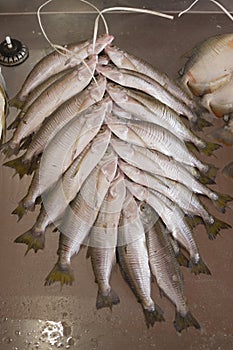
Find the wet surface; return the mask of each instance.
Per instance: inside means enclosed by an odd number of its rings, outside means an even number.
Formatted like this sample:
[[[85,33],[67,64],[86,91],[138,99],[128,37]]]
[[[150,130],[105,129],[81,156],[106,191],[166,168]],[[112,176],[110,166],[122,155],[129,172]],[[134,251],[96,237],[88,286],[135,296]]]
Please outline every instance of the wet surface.
[[[49,230],[46,236],[46,249],[36,254],[31,252],[24,258],[25,246],[12,243],[15,238],[33,225],[37,213],[30,213],[19,223],[10,214],[25,193],[30,179],[25,177],[21,182],[17,176],[12,178],[13,170],[1,166],[0,171],[0,194],[1,236],[0,253],[1,275],[0,300],[0,350],[24,350],[65,348],[86,350],[97,349],[136,349],[143,350],[192,349],[229,350],[233,348],[233,284],[232,275],[233,253],[233,230],[224,231],[214,242],[209,240],[202,226],[198,226],[195,232],[195,237],[199,245],[201,253],[213,276],[195,276],[183,268],[186,294],[191,310],[202,326],[200,331],[190,329],[179,337],[173,328],[174,308],[166,298],[160,298],[157,286],[153,283],[153,295],[165,313],[166,323],[156,325],[154,328],[147,330],[141,309],[122,279],[118,268],[113,271],[112,284],[121,299],[121,303],[111,311],[107,310],[95,311],[96,287],[90,263],[85,257],[85,249],[72,261],[75,274],[75,281],[72,287],[44,286],[44,280],[56,260],[57,234]],[[126,50],[143,58],[176,79],[179,71],[186,59],[182,55],[199,42],[211,35],[230,32],[233,24],[226,16],[218,14],[191,14],[171,21],[143,14],[106,14],[111,33],[115,36],[115,44]],[[3,15],[0,22],[1,39],[8,35],[22,40],[29,47],[30,57],[25,63],[18,67],[2,69],[8,88],[9,96],[12,97],[20,87],[26,75],[40,58],[51,50],[42,35],[35,15]],[[60,44],[81,40],[92,35],[94,14],[83,15],[58,13],[43,16],[43,22],[51,40]],[[216,157],[201,159],[213,163],[221,169],[232,160],[232,148],[224,147],[216,152]],[[0,12],[34,11],[40,1],[35,1],[25,6],[25,2],[11,1],[11,5],[6,3],[0,5]],[[213,189],[233,195],[233,181],[219,174]],[[228,208],[225,215],[218,213],[209,202],[205,201],[212,213],[233,226],[232,208]],[[206,129],[200,136],[206,138],[211,129]],[[110,6],[110,2],[96,2],[96,5]],[[221,121],[213,120],[215,127],[221,126]],[[172,5],[184,3],[180,1],[172,1]],[[132,1],[125,1],[124,5],[132,5]],[[230,1],[221,2],[230,7]],[[12,110],[10,118],[17,112]],[[139,0],[134,5],[140,6]],[[119,5],[112,1],[111,5]],[[147,1],[144,5],[151,3]],[[185,6],[190,2],[186,1]]]

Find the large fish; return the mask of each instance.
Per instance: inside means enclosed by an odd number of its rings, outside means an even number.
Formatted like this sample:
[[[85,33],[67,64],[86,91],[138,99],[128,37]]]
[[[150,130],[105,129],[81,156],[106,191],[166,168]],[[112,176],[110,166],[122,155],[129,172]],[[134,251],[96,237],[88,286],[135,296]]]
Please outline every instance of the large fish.
[[[192,272],[196,274],[200,273],[211,274],[208,268],[202,260],[196,243],[194,239],[191,231],[188,225],[185,221],[184,214],[182,210],[175,204],[166,197],[159,193],[153,190],[149,190],[142,186],[131,182],[126,180],[127,187],[130,191],[138,200],[147,202],[158,214],[160,216],[167,228],[172,234],[175,239],[184,246],[190,255],[190,267]]]
[[[126,190],[125,189],[124,176],[119,170],[109,189],[101,206],[96,220],[90,233],[89,246],[87,256],[91,257],[92,266],[96,280],[98,284],[98,291],[96,303],[97,310],[104,307],[112,308],[112,306],[117,304],[121,301],[115,292],[111,287],[110,282],[111,271],[115,263],[116,248],[117,244],[118,226],[122,207],[125,197]]]
[[[233,33],[223,34],[211,37],[195,47],[192,51],[190,59],[187,62],[184,68],[181,81],[183,85],[189,93],[193,93],[194,95],[201,96],[207,93],[214,91],[230,80],[233,69]]]
[[[93,44],[89,41],[84,41],[80,43],[74,44],[70,44],[65,47],[63,52],[54,51],[40,60],[29,74],[24,82],[22,87],[16,96],[12,99],[11,104],[17,107],[20,107],[27,97],[30,92],[41,83],[48,78],[53,75],[65,69],[70,68],[76,66],[89,56],[91,54],[98,54],[104,49],[106,45],[110,44],[114,38],[113,36],[109,35],[104,35],[96,39],[95,48],[93,48]]]
[[[40,249],[44,249],[46,228],[53,223],[57,223],[62,216],[65,210],[69,204],[74,198],[80,189],[85,180],[103,156],[109,144],[111,133],[106,127],[105,130],[101,131],[93,140],[73,162],[71,165],[51,190],[41,196],[42,202],[41,209],[36,221],[32,228],[25,233],[16,238],[15,242],[20,243],[24,243],[28,245],[28,250],[33,249],[35,252]],[[13,213],[18,215],[20,220],[25,211],[25,199],[23,199]]]
[[[7,156],[18,153],[20,144],[22,140],[37,130],[43,121],[55,110],[64,102],[84,89],[88,85],[92,78],[94,73],[97,61],[97,56],[95,55],[90,58],[85,65],[82,64],[68,73],[50,86],[39,96],[29,108],[23,118],[20,122],[11,139],[3,146],[3,151]]]
[[[195,108],[198,109],[198,107],[194,100],[190,98],[182,88],[165,74],[160,72],[151,65],[143,60],[133,55],[126,52],[115,46],[107,45],[105,51],[115,65],[120,68],[123,68],[139,72],[148,76],[156,81],[177,98],[181,100],[191,108]]]
[[[109,79],[121,85],[139,90],[145,92],[167,105],[178,113],[183,115],[187,117],[191,123],[195,123],[198,119],[196,114],[186,105],[175,97],[157,82],[149,77],[140,73],[131,71],[124,69],[119,69],[113,66],[103,66],[97,65],[97,71],[105,76]]]
[[[149,260],[146,244],[144,229],[140,219],[137,205],[133,197],[129,193],[123,206],[121,220],[120,219],[119,236],[117,250],[118,263],[119,263],[123,277],[129,285],[142,307],[144,314],[147,327],[153,326],[156,321],[164,321],[163,313],[159,306],[155,304],[151,296],[151,276],[149,264]],[[137,230],[135,231],[136,226]]]
[[[104,156],[88,177],[77,195],[67,208],[63,217],[62,223],[59,227],[60,234],[60,238],[58,254],[59,256],[56,264],[46,279],[46,284],[50,284],[59,280],[62,283],[70,284],[73,279],[70,264],[71,257],[79,252],[81,246],[87,238],[88,235],[96,219],[105,196],[115,175],[117,167],[117,157],[111,148],[108,148]]]
[[[143,223],[145,222],[146,240],[148,249],[149,261],[152,274],[155,277],[159,287],[162,291],[171,301],[176,307],[176,312],[175,319],[173,323],[177,331],[180,332],[184,329],[192,326],[198,329],[201,327],[195,318],[194,318],[189,310],[184,292],[183,276],[175,256],[171,242],[169,238],[169,235],[160,219],[157,220],[151,228],[150,221],[154,221],[153,217],[154,215],[153,209],[145,203],[143,201],[139,206],[140,213]],[[150,224],[147,230],[146,229],[148,223]]]
[[[92,105],[102,99],[105,91],[106,83],[106,79],[103,77],[98,77],[95,82],[93,81],[88,87],[78,94],[72,97],[64,103],[57,109],[46,119],[37,133],[35,134],[26,151],[23,155],[5,164],[9,166],[22,169],[25,168],[25,172],[30,171],[32,161],[35,162],[39,154],[43,152],[46,146],[49,142],[58,132],[64,126],[71,120],[74,118],[80,118],[80,122],[82,121],[83,117],[79,114],[85,110]]]
[[[185,144],[171,132],[161,126],[148,122],[137,120],[131,120],[124,118],[116,118],[115,116],[111,116],[107,115],[105,119],[109,127],[114,134],[119,138],[126,142],[158,151],[182,163],[191,166],[196,167],[204,173],[208,171],[209,167],[197,159],[193,154],[189,152]]]

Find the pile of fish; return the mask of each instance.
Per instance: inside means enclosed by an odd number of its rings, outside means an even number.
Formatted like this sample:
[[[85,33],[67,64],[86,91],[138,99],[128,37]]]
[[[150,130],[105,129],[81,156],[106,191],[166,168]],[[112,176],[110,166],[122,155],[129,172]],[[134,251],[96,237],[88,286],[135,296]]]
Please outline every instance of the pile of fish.
[[[5,131],[5,124],[6,116],[8,111],[8,107],[6,90],[6,86],[5,81],[3,77],[1,71],[1,67],[0,69],[0,141],[2,141]]]
[[[233,146],[233,33],[214,36],[209,38],[190,51],[191,56],[183,69],[181,81],[188,94],[192,96],[197,96],[201,98],[201,103],[206,109],[217,117],[227,119],[226,124],[212,133],[212,137],[216,140],[228,146]],[[223,169],[223,173],[233,178],[233,162],[232,162]]]
[[[15,169],[20,176],[32,174],[32,180],[27,193],[13,213],[18,215],[20,220],[27,210],[34,210],[36,204],[42,203],[40,212],[33,227],[17,238],[16,242],[25,243],[36,252],[45,247],[45,230],[53,223],[59,232],[58,260],[46,279],[45,285],[58,281],[62,284],[71,284],[74,278],[70,260],[84,245],[88,246],[87,254],[91,261],[98,288],[96,308],[109,307],[118,304],[120,300],[110,283],[111,272],[114,264],[118,262],[123,277],[129,285],[143,309],[147,326],[153,326],[155,322],[164,320],[163,312],[151,297],[151,280],[153,275],[160,289],[176,307],[174,326],[178,332],[190,326],[201,328],[189,310],[184,293],[184,284],[180,264],[189,267],[194,274],[211,272],[202,259],[189,222],[203,222],[210,239],[214,239],[222,229],[226,229],[230,226],[211,215],[202,203],[200,197],[206,196],[223,213],[228,202],[232,197],[212,191],[205,185],[213,183],[217,169],[213,166],[202,162],[189,150],[191,145],[193,149],[209,155],[220,146],[202,140],[190,131],[182,120],[181,115],[194,127],[200,128],[209,124],[198,116],[198,106],[176,83],[144,61],[112,45],[113,36],[105,35],[98,38],[94,46],[91,40],[77,44],[67,45],[62,53],[52,52],[35,65],[11,104],[22,109],[9,128],[15,130],[11,138],[1,147],[6,156],[16,155],[21,150],[21,156],[4,164]]]

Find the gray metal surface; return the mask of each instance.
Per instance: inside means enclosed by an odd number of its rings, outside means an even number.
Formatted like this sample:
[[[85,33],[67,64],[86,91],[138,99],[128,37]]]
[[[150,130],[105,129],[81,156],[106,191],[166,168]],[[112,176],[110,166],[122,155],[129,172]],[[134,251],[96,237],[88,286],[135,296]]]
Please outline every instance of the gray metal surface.
[[[179,337],[173,328],[174,308],[165,298],[160,299],[159,293],[154,283],[153,290],[155,298],[165,313],[166,323],[156,325],[150,330],[146,329],[141,309],[116,269],[113,274],[112,283],[122,302],[111,311],[107,310],[95,311],[96,287],[90,265],[90,261],[85,259],[85,249],[72,261],[75,272],[75,284],[71,287],[63,287],[62,291],[59,286],[44,287],[42,282],[56,261],[57,234],[49,231],[46,237],[46,249],[36,254],[31,252],[24,258],[25,246],[12,243],[16,236],[30,228],[36,217],[36,213],[30,213],[19,223],[10,214],[25,193],[30,179],[26,177],[20,182],[17,176],[12,178],[13,170],[1,166],[0,171],[0,217],[1,227],[0,261],[1,269],[0,304],[0,350],[55,349],[43,334],[47,321],[63,322],[63,331],[66,326],[66,336],[61,337],[61,343],[68,348],[84,350],[98,349],[105,350],[110,349],[169,350],[191,349],[228,350],[233,349],[233,305],[232,301],[233,289],[232,271],[233,255],[232,251],[233,241],[232,230],[226,231],[214,241],[209,241],[202,226],[198,226],[195,232],[202,256],[212,272],[212,276],[195,276],[183,268],[186,292],[191,309],[202,326],[200,331],[190,329]],[[182,55],[200,41],[211,35],[232,31],[232,22],[223,14],[187,14],[186,15],[173,21],[142,14],[106,14],[111,34],[115,35],[115,44],[126,50],[143,58],[175,79],[178,75],[178,71],[186,60]],[[5,15],[0,18],[0,35],[2,40],[8,35],[20,39],[30,48],[30,58],[18,68],[2,68],[6,81],[10,98],[14,95],[21,85],[26,75],[40,58],[51,50],[42,35],[35,15]],[[62,44],[92,36],[94,14],[66,14],[62,13],[43,16],[43,22],[49,36],[53,42]],[[0,12],[10,13],[34,11],[42,1],[18,1],[1,1]],[[145,1],[143,6],[166,11],[175,11],[187,6],[191,1]],[[221,168],[232,160],[232,149],[226,147],[216,152],[216,158],[201,158]],[[219,174],[213,189],[232,194],[233,181]],[[78,1],[54,2],[52,11],[72,10],[82,10]],[[141,1],[96,1],[96,6],[103,7],[119,4],[141,6]],[[210,204],[206,202],[215,215],[232,224],[232,208],[227,210],[225,215],[218,214]],[[229,9],[233,1],[222,1]],[[215,126],[220,126],[221,120],[214,120]],[[205,129],[205,133],[199,135],[206,137],[210,129]],[[203,2],[203,8],[207,8],[207,1]],[[16,111],[12,111],[10,119]],[[214,8],[209,3],[208,8]]]

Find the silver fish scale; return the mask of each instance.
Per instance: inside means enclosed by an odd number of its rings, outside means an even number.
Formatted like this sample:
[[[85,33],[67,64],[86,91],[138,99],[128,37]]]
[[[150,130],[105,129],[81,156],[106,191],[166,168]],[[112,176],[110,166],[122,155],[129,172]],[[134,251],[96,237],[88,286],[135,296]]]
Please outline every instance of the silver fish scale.
[[[25,174],[34,174],[27,193],[13,213],[21,219],[27,210],[32,210],[41,201],[41,210],[32,228],[16,238],[16,242],[25,244],[36,252],[45,247],[46,229],[51,223],[55,224],[59,232],[58,257],[56,264],[46,278],[46,284],[58,283],[72,285],[74,276],[70,260],[84,245],[88,246],[87,256],[91,257],[92,268],[98,285],[96,304],[97,309],[118,304],[120,299],[111,286],[110,281],[113,264],[118,263],[124,278],[142,307],[147,327],[153,326],[155,322],[164,321],[163,312],[154,301],[151,294],[151,274],[157,279],[158,286],[176,307],[174,326],[178,332],[191,326],[201,328],[191,313],[184,292],[184,280],[178,262],[183,253],[183,262],[194,273],[210,273],[200,256],[198,247],[184,213],[199,216],[205,223],[207,233],[215,238],[221,229],[228,228],[227,224],[212,216],[199,199],[199,194],[207,197],[223,211],[231,197],[216,193],[200,182],[208,181],[208,175],[215,174],[215,169],[203,163],[186,145],[187,141],[210,154],[217,146],[198,138],[180,119],[180,114],[184,115],[192,127],[195,121],[200,128],[197,118],[198,106],[173,80],[142,60],[110,45],[114,37],[107,34],[97,38],[94,49],[91,40],[76,44],[67,45],[63,56],[54,51],[35,65],[16,96],[10,101],[12,105],[22,109],[10,127],[15,130],[13,137],[0,147],[7,158],[21,150],[23,155],[3,164],[15,169],[21,177]],[[198,170],[206,173],[201,178]]]

